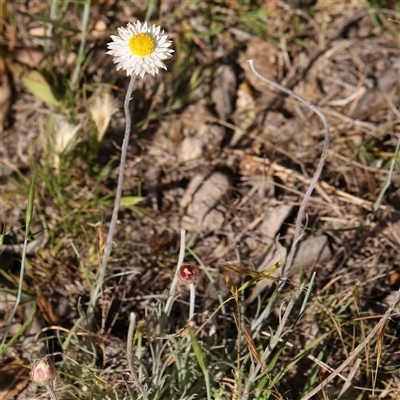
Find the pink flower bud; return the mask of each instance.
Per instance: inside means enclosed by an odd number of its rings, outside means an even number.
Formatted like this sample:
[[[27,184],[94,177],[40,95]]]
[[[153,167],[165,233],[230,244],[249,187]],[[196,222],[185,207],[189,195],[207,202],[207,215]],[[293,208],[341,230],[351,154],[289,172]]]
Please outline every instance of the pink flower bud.
[[[195,264],[191,263],[183,263],[180,268],[178,272],[179,278],[183,281],[187,283],[194,283],[196,280],[198,276],[199,272],[198,268]]]
[[[45,358],[39,359],[34,360],[31,365],[31,369],[30,376],[32,380],[36,385],[41,386],[46,386],[52,384],[56,374],[55,368],[53,363],[47,355]]]

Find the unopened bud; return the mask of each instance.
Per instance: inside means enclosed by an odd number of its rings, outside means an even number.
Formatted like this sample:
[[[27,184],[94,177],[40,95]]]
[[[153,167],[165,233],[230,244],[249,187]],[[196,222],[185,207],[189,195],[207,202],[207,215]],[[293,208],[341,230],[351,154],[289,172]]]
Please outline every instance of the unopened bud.
[[[183,263],[180,268],[178,274],[179,278],[183,281],[187,283],[194,283],[196,280],[198,276],[199,272],[198,267],[193,263]]]
[[[32,362],[30,376],[32,380],[36,385],[41,386],[46,386],[52,384],[56,374],[55,368],[53,363],[48,356],[41,359],[37,359]]]

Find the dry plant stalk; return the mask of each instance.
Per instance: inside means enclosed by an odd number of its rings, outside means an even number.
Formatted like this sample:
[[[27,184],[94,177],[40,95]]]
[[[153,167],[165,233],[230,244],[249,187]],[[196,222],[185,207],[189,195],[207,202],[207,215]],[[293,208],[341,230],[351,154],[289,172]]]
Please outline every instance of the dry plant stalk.
[[[316,170],[302,201],[299,210],[296,221],[294,236],[291,248],[283,267],[281,275],[283,279],[281,286],[283,286],[292,266],[297,246],[303,234],[302,222],[307,204],[318,182],[326,159],[330,141],[330,131],[327,119],[320,109],[289,89],[261,75],[255,68],[253,60],[248,60],[253,73],[264,82],[296,99],[304,104],[318,115],[324,124],[325,130],[325,135],[323,147],[319,161]],[[271,353],[272,349],[278,344],[283,335],[283,331],[293,306],[301,292],[301,287],[292,298],[290,302],[275,334],[271,340],[270,344],[260,359],[264,363]],[[249,379],[244,391],[243,399],[246,400],[249,395],[250,383],[254,382],[262,364],[256,364],[250,373]]]
[[[282,277],[285,279],[288,275],[293,262],[298,243],[303,233],[302,227],[302,222],[305,212],[306,207],[311,195],[317,184],[323,168],[329,147],[330,139],[330,131],[327,119],[320,109],[308,101],[287,88],[263,76],[255,69],[253,60],[247,60],[254,74],[259,78],[270,85],[296,99],[307,106],[319,116],[323,123],[325,128],[325,135],[323,147],[317,168],[301,203],[296,221],[295,230],[293,241],[290,251],[285,264],[282,269]]]

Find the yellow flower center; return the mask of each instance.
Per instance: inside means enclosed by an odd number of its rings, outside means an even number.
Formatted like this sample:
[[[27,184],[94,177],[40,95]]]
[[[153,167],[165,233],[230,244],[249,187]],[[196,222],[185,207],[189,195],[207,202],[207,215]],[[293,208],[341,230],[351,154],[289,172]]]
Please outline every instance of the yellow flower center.
[[[139,33],[132,37],[129,41],[129,47],[132,53],[135,55],[143,57],[149,55],[154,51],[155,45],[154,40],[148,35],[144,33]]]

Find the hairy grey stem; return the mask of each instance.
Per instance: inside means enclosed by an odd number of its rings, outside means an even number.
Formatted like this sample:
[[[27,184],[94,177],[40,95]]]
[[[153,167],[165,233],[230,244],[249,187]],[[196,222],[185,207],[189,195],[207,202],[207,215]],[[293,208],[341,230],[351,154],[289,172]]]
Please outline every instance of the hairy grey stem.
[[[53,389],[51,385],[46,385],[46,388],[49,393],[52,400],[57,400],[57,398]]]
[[[329,124],[325,116],[320,109],[308,101],[287,88],[263,76],[255,69],[253,60],[247,60],[254,74],[262,80],[277,89],[280,90],[293,97],[307,106],[319,116],[323,123],[325,128],[325,136],[323,148],[319,162],[316,170],[309,186],[304,196],[300,206],[296,221],[295,231],[292,245],[284,267],[282,269],[282,277],[285,278],[288,276],[290,269],[292,265],[298,242],[300,239],[303,231],[301,225],[307,204],[316,185],[320,177],[326,158],[330,140],[330,133]]]
[[[131,128],[131,114],[129,108],[131,98],[135,81],[136,81],[136,75],[132,75],[127,91],[124,104],[124,109],[126,120],[125,132],[122,147],[120,162],[120,167],[117,188],[114,206],[109,229],[102,259],[102,262],[99,277],[94,290],[89,309],[90,314],[96,303],[99,292],[103,284],[107,265],[111,252],[114,233],[119,210],[123,184],[127,151],[128,147]]]
[[[303,291],[304,287],[302,284],[295,292],[293,296],[292,296],[284,314],[280,322],[275,334],[271,337],[270,342],[267,348],[264,352],[261,358],[262,363],[264,364],[273,351],[283,335],[283,330],[288,320],[292,310],[295,304]],[[257,365],[258,369],[261,365]]]
[[[133,350],[133,345],[132,347],[133,340],[133,336],[135,328],[136,322],[136,316],[134,312],[130,312],[130,320],[128,332],[127,343],[127,353],[128,365],[133,379],[140,391],[143,399],[146,400],[148,399],[147,393],[144,387],[139,380],[139,379],[134,367]]]
[[[190,283],[189,285],[190,289],[190,300],[189,317],[189,321],[191,321],[192,320],[194,316],[195,304],[195,294],[196,288],[194,283]]]
[[[252,365],[250,369],[249,377],[245,386],[243,395],[242,400],[248,400],[250,392],[250,387],[256,380],[262,366],[264,366],[266,361],[281,339],[283,335],[283,330],[288,320],[292,310],[296,302],[303,290],[303,285],[299,288],[298,288],[290,300],[290,301],[282,318],[280,318],[280,322],[276,332],[271,338],[268,346],[263,353],[261,357],[261,364]]]
[[[181,231],[181,238],[180,249],[177,267],[170,290],[168,298],[164,308],[164,312],[168,315],[170,314],[172,302],[175,294],[176,287],[178,283],[178,279],[179,271],[183,263],[185,254],[186,244],[186,232],[183,228]]]

